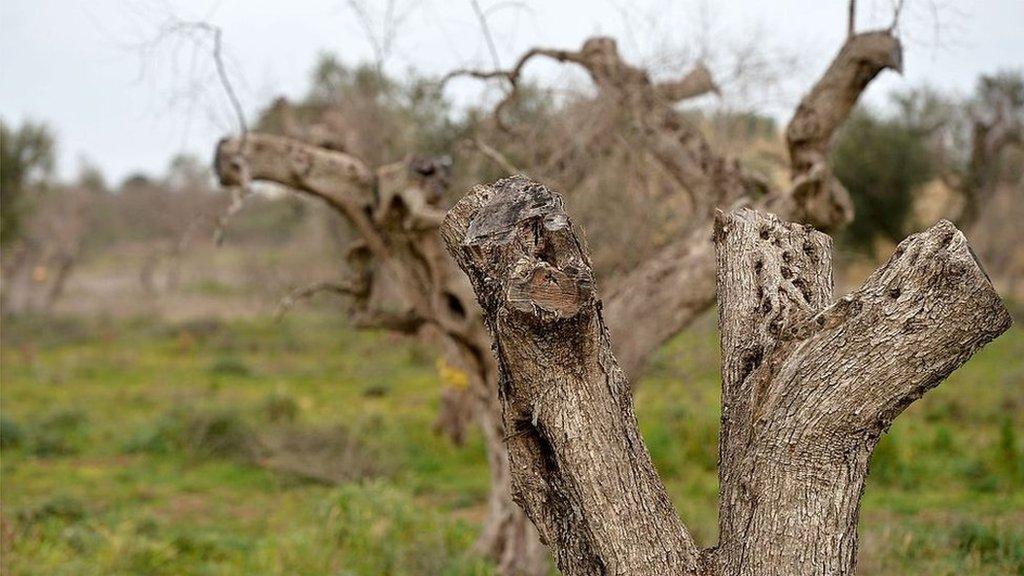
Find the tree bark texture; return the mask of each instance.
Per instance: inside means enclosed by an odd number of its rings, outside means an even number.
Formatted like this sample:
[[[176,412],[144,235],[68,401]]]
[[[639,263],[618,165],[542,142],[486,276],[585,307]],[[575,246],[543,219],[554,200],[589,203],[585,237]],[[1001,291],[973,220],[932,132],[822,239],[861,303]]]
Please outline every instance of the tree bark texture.
[[[827,161],[832,139],[871,80],[885,69],[902,70],[902,46],[890,30],[859,33],[848,38],[824,73],[800,103],[786,130],[793,185],[781,190],[746,172],[737,162],[715,152],[698,129],[673,107],[681,99],[718,90],[706,69],[700,66],[679,81],[657,83],[643,70],[624,62],[611,38],[590,38],[579,51],[534,49],[526,53],[510,72],[503,72],[515,86],[524,64],[532,57],[543,56],[584,67],[601,94],[620,103],[644,137],[643,142],[694,205],[689,231],[637,266],[608,281],[606,316],[622,369],[634,378],[641,373],[649,355],[715,303],[715,262],[712,232],[715,211],[749,204],[826,231],[842,228],[853,217],[852,206],[844,186],[833,176]]]
[[[492,334],[500,372],[499,388],[512,472],[512,493],[537,526],[544,541],[554,548],[560,569],[569,575],[648,573],[693,574],[699,551],[679,520],[657,475],[637,427],[630,388],[612,353],[586,251],[563,210],[561,200],[543,186],[518,176],[476,189],[451,210],[442,229],[448,247],[473,282]]]
[[[653,467],[636,424],[629,386],[614,357],[586,251],[557,195],[524,177],[514,177],[475,189],[449,212],[441,229],[447,248],[471,280],[493,339],[499,372],[499,388],[511,464],[513,495],[537,526],[565,574],[851,575],[855,566],[857,514],[872,449],[897,415],[1010,325],[1010,317],[962,234],[947,221],[902,242],[890,260],[871,275],[861,288],[832,303],[831,240],[810,226],[784,223],[775,216],[744,208],[718,216],[715,227],[722,353],[723,407],[720,453],[720,533],[718,546],[700,552],[679,520]]]
[[[509,97],[494,112],[498,122],[528,60],[540,56],[584,67],[601,93],[627,110],[647,146],[695,207],[690,231],[635,268],[609,280],[608,298],[601,314],[613,338],[622,369],[631,376],[641,373],[648,356],[715,303],[716,260],[712,234],[713,210],[743,204],[766,207],[787,218],[807,220],[824,229],[840,227],[850,216],[849,211],[830,208],[844,202],[823,161],[830,137],[872,77],[898,60],[899,44],[888,32],[877,32],[870,43],[854,34],[790,122],[805,127],[790,141],[795,180],[827,184],[804,187],[806,193],[774,189],[743,171],[736,162],[715,153],[702,135],[672,107],[678,101],[717,90],[709,71],[701,66],[677,81],[653,82],[645,71],[624,62],[611,38],[590,38],[579,51],[532,49],[510,71],[460,72],[482,78],[504,78],[514,87]],[[479,548],[498,561],[503,574],[536,573],[544,566],[528,522],[507,493],[509,471],[501,439],[508,435],[497,404],[498,375],[478,308],[472,302],[469,284],[443,254],[437,230],[443,211],[437,191],[443,179],[428,163],[416,158],[374,169],[359,159],[317,139],[314,146],[295,139],[252,133],[221,142],[215,162],[224,185],[243,185],[258,180],[275,182],[322,199],[345,217],[362,238],[348,254],[348,268],[354,273],[341,284],[352,299],[352,316],[356,324],[413,334],[427,331],[438,336],[452,364],[462,367],[470,377],[470,389],[488,449],[493,488]],[[842,102],[839,115],[829,113],[835,106],[832,98]],[[878,43],[888,43],[889,51],[873,48]],[[456,423],[467,420],[460,417],[441,420]],[[454,398],[451,407],[467,404]]]
[[[892,257],[857,290],[830,304],[832,285],[828,237],[805,227],[782,223],[773,216],[742,209],[718,220],[715,232],[719,266],[719,306],[723,367],[723,408],[721,440],[719,561],[728,574],[854,574],[857,516],[871,453],[879,438],[906,407],[945,378],[982,346],[1009,328],[1011,319],[963,235],[947,220],[901,242]]]

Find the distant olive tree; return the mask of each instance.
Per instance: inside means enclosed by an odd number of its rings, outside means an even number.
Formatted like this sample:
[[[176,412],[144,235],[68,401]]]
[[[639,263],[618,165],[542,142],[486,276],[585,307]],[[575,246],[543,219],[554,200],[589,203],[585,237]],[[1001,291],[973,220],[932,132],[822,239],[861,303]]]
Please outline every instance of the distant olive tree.
[[[35,182],[48,176],[53,170],[55,144],[54,137],[47,126],[27,121],[16,129],[0,119],[0,244],[5,246],[19,234],[24,216],[30,205],[26,189]]]
[[[870,252],[877,238],[899,242],[906,234],[905,226],[912,207],[914,189],[930,180],[936,174],[937,166],[928,146],[926,128],[914,120],[913,116],[887,117],[869,109],[861,108],[854,113],[839,134],[833,156],[835,174],[849,192],[858,217],[851,222],[844,233],[854,247]]]

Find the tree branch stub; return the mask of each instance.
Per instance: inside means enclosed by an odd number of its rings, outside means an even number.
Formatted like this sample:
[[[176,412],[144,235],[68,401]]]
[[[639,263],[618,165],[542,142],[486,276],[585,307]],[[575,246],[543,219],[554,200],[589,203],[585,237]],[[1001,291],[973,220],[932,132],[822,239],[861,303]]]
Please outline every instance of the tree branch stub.
[[[616,574],[695,574],[699,551],[679,520],[658,477],[637,427],[629,386],[611,351],[585,247],[563,210],[561,199],[543,186],[520,176],[477,188],[450,211],[441,230],[449,250],[472,281],[493,338],[499,366],[499,387],[512,473],[513,497],[522,505],[556,555],[559,567],[567,575]]]
[[[945,221],[902,242],[890,260],[869,277],[861,288],[828,305],[832,288],[828,237],[806,227],[782,223],[773,216],[744,209],[719,217],[715,237],[719,266],[719,313],[722,345],[723,409],[720,443],[720,538],[717,554],[722,574],[853,574],[855,560],[857,518],[871,451],[897,415],[1011,325],[1009,315],[960,231]]]

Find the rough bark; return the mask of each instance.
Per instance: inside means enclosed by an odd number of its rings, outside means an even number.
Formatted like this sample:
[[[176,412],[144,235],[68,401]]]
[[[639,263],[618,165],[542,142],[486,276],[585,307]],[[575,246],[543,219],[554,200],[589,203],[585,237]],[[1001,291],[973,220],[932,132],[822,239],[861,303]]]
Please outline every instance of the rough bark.
[[[613,356],[586,250],[555,194],[529,179],[513,177],[473,191],[450,211],[441,230],[448,249],[470,277],[492,336],[500,374],[499,391],[510,454],[513,492],[554,552],[565,574],[853,574],[857,516],[872,449],[899,413],[968,359],[980,347],[1010,327],[1010,317],[961,233],[947,221],[906,240],[860,289],[832,304],[830,240],[809,226],[783,223],[776,217],[744,208],[718,218],[714,236],[717,249],[723,380],[719,546],[700,553],[676,515],[655,472],[637,428],[629,387]]]
[[[423,185],[408,185],[411,162],[373,170],[352,155],[287,139],[251,133],[243,140],[227,140],[220,145],[216,167],[226,185],[255,179],[273,181],[322,198],[348,219],[364,240],[349,254],[350,267],[358,273],[346,283],[361,287],[353,292],[353,314],[358,323],[410,333],[432,327],[439,328],[454,363],[467,368],[488,447],[493,486],[481,546],[511,574],[519,567],[540,565],[522,553],[539,549],[521,536],[530,532],[522,514],[502,492],[508,475],[500,440],[506,434],[497,415],[496,374],[476,308],[466,298],[468,285],[437,259],[439,241],[435,229],[440,220],[439,199],[425,195]],[[577,51],[534,49],[524,54],[512,69],[490,72],[460,71],[450,74],[505,79],[513,88],[494,112],[500,126],[503,110],[514,100],[524,66],[534,57],[541,56],[584,67],[604,97],[620,104],[630,115],[652,153],[692,199],[694,217],[688,233],[639,266],[609,281],[612,287],[605,312],[607,324],[619,346],[621,365],[628,375],[640,373],[648,356],[715,302],[715,261],[712,240],[712,210],[745,202],[770,207],[787,218],[815,212],[800,203],[809,198],[829,206],[820,194],[797,194],[773,189],[742,171],[737,163],[715,153],[700,133],[671,108],[675,102],[717,90],[708,71],[701,66],[679,81],[656,83],[642,70],[623,61],[612,38],[591,38]],[[821,82],[841,89],[821,90],[807,110],[830,106],[829,95],[854,102],[872,76],[888,64],[843,55],[859,53],[845,48]],[[844,211],[834,222],[834,210],[815,222],[824,227],[839,227],[850,214]],[[840,118],[814,133],[826,145]],[[832,77],[850,77],[849,67],[857,68],[856,83],[833,81]],[[848,45],[860,43],[857,34],[847,41]],[[455,310],[467,313],[460,322]],[[829,194],[836,186],[821,187]]]
[[[902,242],[888,262],[871,275],[861,288],[830,305],[832,287],[829,239],[807,227],[783,223],[773,216],[744,209],[718,219],[715,234],[719,266],[719,307],[722,351],[723,407],[720,454],[720,535],[717,558],[722,575],[854,574],[857,517],[871,452],[896,416],[968,359],[980,347],[1009,328],[1011,318],[961,233],[946,220]]]
[[[586,251],[563,210],[561,200],[544,187],[522,177],[512,177],[488,187],[478,187],[450,211],[441,230],[450,251],[472,280],[494,341],[500,373],[499,388],[512,474],[512,493],[537,526],[544,541],[553,547],[560,569],[567,575],[618,574],[695,574],[698,552],[693,540],[680,523],[653,466],[636,424],[630,388],[612,353]]]

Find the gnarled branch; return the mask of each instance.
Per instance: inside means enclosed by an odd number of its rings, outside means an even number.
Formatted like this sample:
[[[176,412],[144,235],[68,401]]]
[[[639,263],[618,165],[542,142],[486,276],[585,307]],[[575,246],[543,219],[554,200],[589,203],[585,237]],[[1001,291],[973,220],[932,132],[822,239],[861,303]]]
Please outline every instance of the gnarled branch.
[[[824,74],[800,103],[786,130],[786,139],[789,150],[792,182],[791,196],[793,219],[810,223],[823,230],[830,230],[846,223],[854,217],[852,203],[844,187],[832,174],[828,159],[831,142],[837,130],[846,119],[868,84],[883,70],[890,69],[902,73],[902,46],[889,29],[855,34],[849,37]]]
[[[574,63],[584,68],[600,91],[632,106],[637,114],[642,114],[655,101],[664,106],[710,93],[718,93],[718,89],[709,70],[703,64],[699,64],[685,76],[677,80],[653,84],[645,71],[629,64],[619,56],[616,40],[606,37],[593,37],[586,40],[579,51],[534,48],[523,54],[513,67],[507,70],[486,71],[469,69],[459,69],[451,72],[442,78],[439,85],[443,88],[450,80],[460,77],[469,77],[481,80],[502,79],[508,83],[509,89],[506,95],[496,106],[493,113],[496,125],[507,133],[514,130],[503,121],[503,111],[514,102],[518,94],[522,72],[528,62],[536,57],[546,57],[561,63]]]
[[[473,415],[479,422],[487,444],[492,488],[489,498],[487,522],[476,547],[496,561],[502,574],[539,573],[545,564],[544,551],[523,512],[512,503],[507,489],[509,470],[502,439],[504,432],[497,408],[495,363],[489,352],[489,341],[466,277],[445,254],[437,228],[444,213],[441,205],[448,180],[447,160],[410,156],[406,160],[372,169],[351,155],[310,145],[295,139],[250,133],[244,144],[233,138],[222,141],[217,151],[216,168],[221,181],[230,186],[244,169],[255,180],[270,181],[323,200],[351,223],[361,237],[348,250],[347,263],[353,278],[343,289],[349,297],[349,316],[356,326],[388,329],[405,334],[417,334],[441,345],[449,363],[468,374],[467,388],[449,392],[445,405],[451,409],[473,404]],[[453,435],[457,438],[466,419],[461,413],[448,420],[456,424]]]
[[[794,179],[792,190],[779,190],[745,172],[739,165],[716,154],[701,134],[671,109],[647,117],[652,151],[698,203],[689,233],[669,244],[639,266],[611,280],[606,312],[622,367],[630,374],[638,373],[650,353],[714,303],[716,270],[712,234],[714,210],[746,205],[773,212],[783,219],[805,222],[825,231],[841,228],[852,216],[852,206],[845,190],[832,174],[827,160],[832,138],[869,82],[886,66],[900,70],[901,50],[898,40],[887,32],[868,32],[850,37],[819,81],[802,101],[787,130]],[[649,317],[650,311],[661,311],[662,322],[636,322],[632,319]]]

